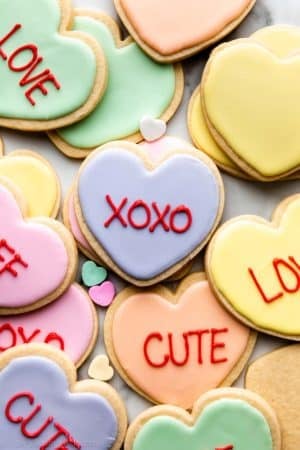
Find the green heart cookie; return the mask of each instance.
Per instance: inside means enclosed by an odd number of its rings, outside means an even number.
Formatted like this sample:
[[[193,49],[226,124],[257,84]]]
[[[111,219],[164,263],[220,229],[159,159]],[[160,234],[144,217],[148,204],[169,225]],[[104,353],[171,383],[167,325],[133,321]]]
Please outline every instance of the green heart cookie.
[[[97,77],[97,62],[95,53],[91,47],[81,39],[72,36],[72,34],[64,35],[70,11],[68,2],[64,0],[0,0],[0,79],[1,83],[0,118],[10,120],[36,121],[36,125],[41,121],[47,122],[68,116],[84,107],[94,90]],[[65,125],[73,121],[67,120],[61,125]]]
[[[107,277],[107,271],[105,268],[97,266],[94,262],[90,261],[88,261],[83,264],[82,269],[82,279],[86,287],[92,287],[98,285],[99,285],[105,281]]]
[[[132,449],[139,450],[211,450],[231,448],[234,450],[273,450],[273,441],[270,428],[262,413],[246,402],[238,399],[223,399],[217,400],[205,407],[202,413],[192,427],[186,425],[179,421],[168,416],[157,416],[146,423],[140,430],[136,436]]]
[[[73,29],[87,33],[98,41],[104,51],[108,65],[108,85],[105,93],[97,108],[89,116],[79,123],[57,131],[58,135],[67,144],[80,149],[85,149],[97,147],[109,141],[128,137],[138,132],[141,118],[146,115],[155,118],[160,118],[168,108],[173,100],[176,90],[176,71],[175,66],[158,64],[146,55],[135,42],[123,43],[118,48],[114,38],[118,38],[116,28],[113,36],[112,29],[117,27],[111,19],[104,16],[80,16],[75,17]],[[109,27],[105,22],[110,23]]]

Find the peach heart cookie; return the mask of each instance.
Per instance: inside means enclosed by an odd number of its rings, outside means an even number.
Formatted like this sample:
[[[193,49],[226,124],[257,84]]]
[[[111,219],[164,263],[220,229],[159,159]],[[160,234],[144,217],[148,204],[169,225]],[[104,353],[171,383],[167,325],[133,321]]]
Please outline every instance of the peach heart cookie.
[[[208,127],[206,122],[201,101],[200,86],[198,86],[195,91],[190,101],[188,116],[188,121],[189,131],[196,147],[203,151],[214,160],[219,167],[232,175],[242,178],[252,178],[245,172],[235,164],[218,144],[215,140]],[[249,39],[261,44],[279,57],[283,58],[300,50],[300,28],[289,26],[276,25],[263,28],[252,35]],[[298,178],[297,173],[294,177]]]
[[[72,17],[71,1],[67,0],[0,0],[1,17],[0,22],[0,76],[1,84],[0,125],[15,129],[36,131],[53,129],[73,123],[83,118],[95,108],[103,94],[106,84],[106,66],[103,53],[96,41],[80,32],[67,31]]]
[[[81,231],[98,257],[109,267],[119,275],[130,282],[144,286],[153,284],[174,274],[200,252],[219,222],[223,209],[224,197],[222,180],[214,162],[198,151],[183,147],[179,151],[168,153],[165,158],[154,164],[139,146],[126,142],[112,142],[100,148],[89,156],[80,169],[75,186],[75,210]]]
[[[98,318],[93,304],[84,290],[78,284],[73,284],[65,293],[54,302],[36,311],[15,316],[6,316],[0,317],[0,353],[18,345],[33,343],[46,343],[58,348],[66,353],[78,368],[85,361],[94,346],[98,332]]]
[[[300,54],[299,49],[287,54],[289,38],[284,46],[278,46],[278,52],[274,52],[274,48],[265,46],[255,39],[251,38],[233,41],[217,48],[212,54],[205,69],[201,86],[201,98],[206,120],[213,137],[230,158],[243,170],[253,177],[263,181],[270,181],[283,178],[298,171],[300,164],[300,154],[299,150],[300,140],[297,117],[300,112],[300,90],[298,80],[300,73]],[[290,48],[295,48],[295,41],[290,42]]]
[[[140,120],[145,114],[168,121],[172,117],[179,105],[182,97],[184,85],[182,67],[177,65],[158,64],[148,57],[132,39],[121,40],[119,28],[115,21],[106,15],[90,11],[77,10],[74,21],[73,29],[91,36],[102,46],[107,60],[109,77],[107,88],[103,97],[94,111],[82,121],[68,127],[60,129],[49,134],[50,138],[59,149],[70,157],[85,158],[91,151],[107,142],[118,139],[126,139],[136,142],[143,140],[138,128]]]
[[[282,431],[282,449],[287,450],[299,450],[300,434],[299,422],[300,420],[300,381],[299,377],[300,365],[300,344],[278,349],[260,358],[251,364],[246,375],[246,387],[261,395],[275,410],[281,425]]]
[[[192,274],[183,281],[175,294],[162,286],[145,291],[134,288],[127,288],[116,297],[106,316],[105,323],[105,339],[106,347],[112,362],[124,380],[141,395],[155,403],[166,403],[190,409],[199,396],[210,389],[220,386],[229,386],[238,378],[252,352],[257,335],[250,332],[249,328],[241,324],[224,309],[213,295],[203,274]]]
[[[300,245],[297,238],[300,224],[300,194],[285,199],[276,209],[271,223],[257,216],[240,216],[225,223],[217,232],[211,241],[206,254],[206,268],[213,290],[225,307],[239,319],[249,326],[266,333],[294,340],[300,340],[300,326],[298,318],[300,311]]]
[[[179,408],[166,405],[154,407],[144,412],[131,424],[126,437],[124,450],[150,450],[154,449],[175,450],[281,450],[281,439],[280,426],[275,413],[265,400],[252,392],[240,389],[227,388],[210,391],[198,399],[193,408],[191,414]]]
[[[0,356],[0,381],[1,393],[0,406],[2,418],[0,425],[1,439],[1,446],[7,450],[13,450],[18,448],[29,449],[45,449],[120,450],[125,435],[127,422],[125,409],[121,399],[115,390],[107,384],[99,381],[89,380],[77,381],[76,369],[71,361],[65,354],[58,350],[42,344],[30,344],[9,350]]]
[[[122,20],[134,38],[151,57],[159,61],[166,62],[179,60],[189,57],[219,40],[236,28],[254,6],[256,0],[229,0],[225,1],[219,0],[188,0],[184,2],[180,0],[138,0],[114,0],[116,8]]]
[[[63,225],[52,219],[46,218],[28,219],[24,218],[20,199],[12,184],[4,177],[0,182],[0,314],[17,314],[30,311],[43,306],[55,300],[67,289],[74,279],[77,266],[77,251],[71,235]]]
[[[42,157],[37,153],[27,150],[18,150],[10,153],[5,157],[0,149],[0,156],[4,156],[0,160],[0,177],[5,177],[12,181],[17,188],[19,188],[27,204],[27,217],[41,216],[50,217],[56,217],[60,204],[60,185],[58,177],[51,165]]]

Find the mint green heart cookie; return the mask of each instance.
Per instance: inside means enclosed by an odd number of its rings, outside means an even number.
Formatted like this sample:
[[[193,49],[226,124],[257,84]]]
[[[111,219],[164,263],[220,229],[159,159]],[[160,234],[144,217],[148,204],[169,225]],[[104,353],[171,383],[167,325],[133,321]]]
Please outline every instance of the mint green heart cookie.
[[[95,83],[99,81],[99,76],[97,56],[101,55],[100,48],[94,44],[89,45],[86,40],[66,31],[71,12],[69,1],[64,0],[0,0],[0,80],[1,86],[0,109],[0,125],[23,129],[30,129],[29,123],[34,124],[34,129],[44,130],[73,123],[80,114],[90,112],[100,99],[105,86],[105,66],[101,70],[102,82],[95,87]]]
[[[73,29],[87,33],[98,41],[104,51],[108,65],[108,84],[105,94],[95,111],[79,123],[57,131],[58,136],[64,142],[60,142],[53,137],[54,142],[64,151],[64,144],[80,149],[89,149],[97,147],[109,141],[130,137],[139,131],[140,120],[146,115],[159,119],[170,108],[175,96],[177,104],[172,106],[174,112],[177,107],[181,97],[177,92],[177,72],[175,66],[168,64],[164,65],[156,63],[143,52],[137,44],[131,41],[120,41],[118,27],[110,17],[91,13],[91,15],[76,16]]]
[[[237,399],[226,399],[216,400],[205,407],[193,426],[190,427],[175,419],[167,416],[158,416],[150,420],[142,427],[135,437],[132,450],[227,450],[274,450],[271,429],[266,419],[260,411],[245,401]]]
[[[92,287],[98,285],[99,285],[105,281],[107,277],[107,271],[105,268],[97,266],[93,261],[88,261],[83,264],[82,269],[82,279],[84,284],[88,287]]]

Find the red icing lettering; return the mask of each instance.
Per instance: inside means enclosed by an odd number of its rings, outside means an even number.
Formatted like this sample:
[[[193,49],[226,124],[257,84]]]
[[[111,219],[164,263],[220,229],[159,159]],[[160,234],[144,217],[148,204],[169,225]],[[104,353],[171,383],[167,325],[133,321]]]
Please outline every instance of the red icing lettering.
[[[74,448],[81,449],[81,445],[72,437],[71,433],[60,424],[54,421],[54,417],[50,416],[45,420],[43,424],[34,431],[28,430],[28,426],[33,419],[35,423],[37,417],[42,410],[42,405],[38,404],[34,406],[35,398],[33,394],[29,392],[22,392],[15,395],[9,399],[5,407],[5,416],[11,423],[20,424],[20,430],[24,437],[31,439],[35,439],[42,435],[45,430],[49,431],[49,427],[52,425],[54,429],[54,434],[43,444],[38,448],[41,450],[45,450],[52,446],[53,443],[57,442],[55,449],[58,450],[67,450],[68,443]],[[33,406],[33,409],[27,417],[19,416],[14,415],[11,410],[17,408],[18,401],[22,399],[27,401],[30,406]],[[56,441],[61,438],[65,439],[60,444]]]
[[[118,219],[123,227],[127,227],[127,224],[124,218],[122,217],[121,212],[128,200],[127,198],[123,198],[119,206],[117,208],[109,195],[106,195],[106,200],[113,212],[113,213],[107,220],[104,224],[105,227],[108,228],[112,222],[116,219]]]
[[[173,210],[170,216],[170,226],[173,231],[177,233],[183,233],[185,232],[191,227],[192,223],[192,214],[190,210],[190,209],[183,205],[182,205],[177,207],[177,208]],[[175,219],[177,215],[182,215],[182,214],[186,215],[187,220],[186,221],[185,225],[180,228],[175,223]]]
[[[232,445],[228,445],[224,447],[220,447],[214,449],[216,450],[234,450],[234,446]]]
[[[68,431],[63,428],[60,424],[56,423],[54,423],[54,425],[57,431],[56,432],[46,443],[41,446],[40,445],[40,450],[45,450],[49,448],[57,439],[62,437],[66,439],[61,443],[60,443],[59,447],[55,447],[56,450],[67,450],[68,448],[68,444],[72,445],[72,447],[77,449],[81,449],[81,445],[72,437]]]
[[[150,342],[154,340],[158,340],[160,342],[164,341],[163,340],[163,336],[159,333],[151,333],[146,339],[144,345],[144,355],[148,364],[153,367],[157,368],[161,368],[167,365],[167,364],[169,360],[170,359],[168,355],[164,355],[163,360],[160,362],[153,362],[150,357],[149,354],[149,346]]]
[[[0,347],[0,353],[19,344],[27,344],[37,339],[34,339],[41,336],[42,330],[38,329],[31,331],[26,332],[22,326],[15,327],[11,324],[7,322],[0,326],[0,340],[3,335],[3,340],[8,343],[5,345],[2,344]],[[65,344],[63,338],[58,334],[54,332],[50,332],[44,339],[38,339],[39,342],[43,341],[44,343],[48,344],[56,342],[61,350],[65,350]]]
[[[46,428],[52,423],[54,417],[48,417],[44,423],[40,427],[34,431],[30,431],[26,428],[34,418],[38,415],[42,408],[42,405],[37,405],[27,417],[19,416],[16,417],[12,416],[11,411],[12,406],[21,398],[26,398],[29,404],[33,405],[35,400],[33,395],[31,393],[24,392],[17,394],[10,399],[7,404],[5,410],[5,414],[7,419],[11,422],[17,424],[21,424],[20,428],[23,435],[28,438],[34,439],[41,435]]]
[[[22,28],[22,24],[16,24],[7,35],[4,36],[0,41],[0,55],[4,61],[7,61],[8,68],[13,72],[21,73],[26,71],[20,80],[19,86],[23,87],[30,84],[31,86],[26,90],[24,94],[28,101],[34,106],[37,104],[33,96],[34,91],[38,91],[45,96],[48,95],[49,91],[45,84],[51,84],[57,90],[61,89],[60,83],[50,69],[45,69],[38,73],[33,73],[43,61],[43,57],[39,53],[39,49],[35,44],[29,43],[18,47],[8,56],[1,47],[12,38],[14,34]],[[23,54],[28,54],[28,60],[24,63],[18,65],[18,56]]]
[[[143,229],[149,226],[151,218],[151,212],[147,204],[141,200],[137,200],[137,201],[133,203],[130,207],[128,211],[128,220],[131,227],[138,229]],[[134,220],[133,215],[134,211],[139,208],[143,208],[143,209],[145,213],[145,218],[144,222],[140,223],[138,223]]]
[[[267,294],[261,283],[258,279],[252,268],[248,268],[248,272],[258,291],[264,302],[268,304],[273,302],[281,298],[286,294],[292,294],[298,292],[300,289],[300,266],[297,262],[294,257],[290,256],[289,255],[288,260],[281,258],[274,258],[272,262],[272,266],[274,270],[275,279],[278,285],[277,293],[271,296]]]
[[[16,253],[16,251],[8,244],[6,240],[2,239],[0,242],[0,262],[4,263],[0,267],[0,275],[8,271],[12,276],[17,277],[18,273],[16,266],[19,268],[28,268],[28,264],[24,261],[20,254]],[[6,252],[6,256],[4,256],[4,252]]]
[[[14,329],[9,323],[4,323],[0,328],[0,336],[3,333],[10,336],[11,340],[10,344],[5,346],[0,346],[0,351],[2,352],[6,350],[15,346],[17,342],[17,335]]]
[[[115,204],[110,195],[106,195],[106,200],[112,211],[112,213],[104,223],[104,228],[109,228],[111,224],[114,220],[118,220],[122,227],[126,228],[128,225],[139,230],[148,228],[149,232],[154,233],[159,226],[167,233],[171,230],[175,233],[182,234],[189,230],[192,225],[193,220],[191,211],[188,207],[181,205],[173,209],[169,204],[163,208],[159,207],[157,203],[153,201],[150,206],[144,200],[138,200],[127,206],[129,211],[125,212],[124,209],[128,202],[128,198],[124,197],[118,206]],[[144,210],[144,218],[139,223],[134,216],[134,212],[139,208]],[[177,222],[180,216],[185,218],[184,222],[180,227]]]
[[[225,347],[225,343],[223,342],[216,342],[216,336],[222,333],[228,333],[228,328],[225,328],[221,329],[211,329],[211,363],[214,364],[224,363],[228,361],[228,358],[224,357],[220,359],[217,359],[216,354],[215,354],[218,349],[224,349]]]
[[[21,26],[20,24],[16,24],[11,30],[11,31],[6,34],[0,41],[0,55],[5,62],[7,59],[7,54],[3,51],[2,46],[21,28]]]
[[[197,353],[197,362],[200,366],[205,363],[216,364],[226,363],[229,359],[225,357],[218,357],[217,352],[226,347],[224,342],[217,339],[218,335],[230,332],[228,328],[218,329],[212,328],[210,329],[204,329],[189,331],[177,336],[172,333],[167,333],[165,337],[160,333],[151,333],[145,340],[143,348],[145,359],[149,366],[156,368],[162,368],[170,364],[178,367],[182,367],[188,364],[188,363],[193,356],[191,349],[196,343]],[[181,357],[178,356],[179,351],[175,352],[175,342],[181,338],[183,351],[180,352]],[[204,362],[203,349],[204,345],[207,345],[209,349],[209,358]],[[158,352],[157,349],[160,350],[162,357],[154,357],[154,349],[156,349],[156,356]]]
[[[166,216],[169,214],[171,207],[169,204],[167,205],[166,206],[162,212],[160,211],[158,206],[156,202],[152,202],[152,207],[157,216],[157,220],[153,223],[149,229],[149,230],[151,233],[155,231],[156,227],[160,224],[167,233],[170,229],[169,226],[165,221]]]
[[[45,339],[45,341],[44,342],[48,344],[51,342],[55,341],[58,342],[59,345],[61,350],[64,350],[65,348],[64,340],[63,340],[61,336],[54,332],[50,333],[49,333]]]

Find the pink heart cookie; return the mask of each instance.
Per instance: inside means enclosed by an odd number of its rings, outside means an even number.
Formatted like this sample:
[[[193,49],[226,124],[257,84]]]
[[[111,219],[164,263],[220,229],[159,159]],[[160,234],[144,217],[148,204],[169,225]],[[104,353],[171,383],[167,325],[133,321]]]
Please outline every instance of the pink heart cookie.
[[[0,314],[15,314],[34,310],[58,298],[69,286],[74,279],[77,263],[77,253],[73,239],[65,227],[55,220],[45,218],[41,219],[24,220],[17,198],[14,194],[14,187],[4,179],[0,179],[0,186]]]
[[[105,321],[105,342],[111,361],[125,381],[141,395],[153,402],[171,404],[189,409],[200,395],[212,388],[231,385],[240,374],[254,346],[255,336],[248,328],[242,325],[224,309],[213,295],[203,274],[192,274],[184,280],[175,295],[162,286],[146,291],[129,288],[119,294],[107,313]]]
[[[256,0],[183,0],[115,0],[115,5],[121,18],[133,36],[148,54],[159,61],[167,62],[179,60],[192,55],[222,38],[235,28],[245,17],[254,5]]]
[[[34,343],[44,343],[49,344],[65,352],[78,368],[84,362],[93,348],[98,332],[98,321],[95,309],[86,292],[78,284],[73,284],[60,298],[43,308],[29,313],[15,316],[10,316],[0,317],[0,354],[10,348],[25,344]]]

